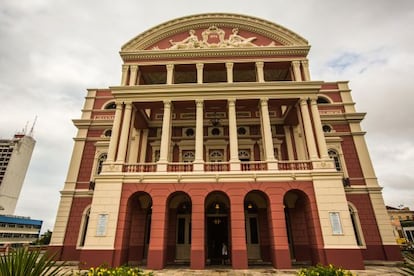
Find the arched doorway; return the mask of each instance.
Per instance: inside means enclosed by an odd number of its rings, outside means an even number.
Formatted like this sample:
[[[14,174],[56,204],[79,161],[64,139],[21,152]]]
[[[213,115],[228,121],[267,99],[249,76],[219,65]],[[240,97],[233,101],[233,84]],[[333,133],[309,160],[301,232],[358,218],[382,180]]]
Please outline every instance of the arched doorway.
[[[229,239],[230,219],[230,202],[227,196],[221,192],[213,192],[208,195],[205,201],[206,227],[206,265],[230,265],[231,261],[229,256],[231,245],[229,244],[230,238]],[[223,247],[227,254],[223,257]]]
[[[318,261],[318,257],[314,254],[316,253],[313,247],[316,246],[315,227],[313,222],[311,205],[308,196],[303,192],[299,190],[289,190],[284,197],[284,206],[289,247],[292,261],[303,264],[316,264]]]
[[[266,195],[260,191],[251,191],[246,196],[244,200],[245,221],[246,231],[246,243],[248,260],[249,264],[256,264],[271,261],[270,256],[269,230],[268,217],[268,201]]]
[[[144,192],[138,192],[131,196],[128,201],[126,223],[125,229],[129,231],[124,240],[128,242],[126,246],[128,247],[128,263],[132,265],[139,264],[145,264],[147,259],[150,236],[152,209],[152,200],[150,195]]]
[[[168,221],[167,244],[167,262],[169,263],[190,264],[191,242],[191,221],[192,205],[190,197],[185,192],[178,192],[171,195],[168,201]]]

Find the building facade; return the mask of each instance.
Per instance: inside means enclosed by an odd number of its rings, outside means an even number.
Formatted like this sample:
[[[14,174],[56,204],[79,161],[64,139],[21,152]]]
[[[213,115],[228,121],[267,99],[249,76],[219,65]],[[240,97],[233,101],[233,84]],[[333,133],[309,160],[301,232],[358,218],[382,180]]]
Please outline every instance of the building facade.
[[[16,246],[27,245],[37,240],[39,236],[43,221],[39,220],[30,219],[30,217],[15,216],[9,215],[0,215],[0,246]]]
[[[0,214],[14,214],[17,202],[31,158],[35,144],[35,140],[29,135],[21,134],[17,134],[11,139],[0,139]]]
[[[386,206],[387,211],[393,230],[394,235],[398,244],[403,245],[414,242],[414,211],[411,211],[408,207],[398,208],[392,207],[390,206]]]
[[[237,269],[246,269],[250,264],[267,263],[277,268],[289,268],[294,263],[331,263],[350,269],[364,268],[364,260],[401,260],[399,249],[396,244],[360,124],[366,114],[356,112],[347,81],[327,82],[311,80],[307,57],[310,47],[305,39],[282,26],[257,18],[233,14],[202,14],[176,19],[157,26],[135,37],[123,46],[120,53],[123,61],[121,85],[107,88],[88,90],[81,118],[73,121],[78,130],[67,178],[62,193],[50,249],[57,252],[62,260],[79,260],[85,267],[107,263],[111,265],[143,264],[152,269],[160,269],[169,264],[181,263],[197,270],[223,263],[222,249],[224,245],[229,249],[225,264]]]

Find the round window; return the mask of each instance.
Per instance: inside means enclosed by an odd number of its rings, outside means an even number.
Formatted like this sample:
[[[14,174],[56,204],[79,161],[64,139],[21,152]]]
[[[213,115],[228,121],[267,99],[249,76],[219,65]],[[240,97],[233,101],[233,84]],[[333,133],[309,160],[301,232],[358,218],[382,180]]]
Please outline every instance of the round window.
[[[239,135],[245,135],[247,131],[246,130],[244,127],[239,127],[237,131]]]
[[[185,132],[186,136],[190,137],[193,136],[194,136],[194,130],[192,128],[188,128],[188,130],[187,128]]]
[[[211,131],[212,135],[216,136],[220,135],[220,129],[218,128],[213,128]]]
[[[322,131],[327,133],[332,131],[332,128],[328,125],[323,125],[322,129],[324,130]]]

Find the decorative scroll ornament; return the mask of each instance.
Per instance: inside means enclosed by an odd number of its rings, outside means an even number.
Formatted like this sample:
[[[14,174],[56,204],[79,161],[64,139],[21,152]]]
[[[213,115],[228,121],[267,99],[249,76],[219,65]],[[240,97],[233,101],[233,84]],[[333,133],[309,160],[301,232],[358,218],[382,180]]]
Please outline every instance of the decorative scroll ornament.
[[[228,39],[225,39],[225,31],[214,25],[202,32],[202,40],[200,40],[196,34],[195,30],[190,30],[188,37],[181,41],[175,42],[172,40],[169,41],[171,45],[168,49],[184,49],[207,48],[231,48],[254,47],[259,47],[252,42],[256,40],[256,37],[251,37],[247,38],[243,37],[238,34],[239,30],[238,28],[232,29],[232,34],[229,35]],[[268,46],[275,46],[275,42],[271,42]]]

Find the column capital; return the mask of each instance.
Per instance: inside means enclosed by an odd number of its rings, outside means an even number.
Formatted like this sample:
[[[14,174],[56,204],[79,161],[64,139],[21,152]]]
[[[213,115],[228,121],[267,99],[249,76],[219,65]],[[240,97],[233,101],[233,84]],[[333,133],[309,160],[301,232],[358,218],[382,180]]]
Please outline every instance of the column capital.
[[[232,69],[234,65],[234,63],[232,62],[226,62],[225,65],[227,69]]]
[[[126,72],[129,68],[129,65],[123,64],[122,67],[122,71]]]
[[[308,60],[304,59],[306,60],[301,60],[301,62],[302,66],[307,67],[309,66],[309,64]]]
[[[301,65],[300,64],[300,61],[298,60],[295,60],[291,61],[292,65],[297,66]]]
[[[264,66],[264,62],[262,61],[257,61],[256,63],[256,67],[259,68],[263,68]]]
[[[301,98],[300,101],[300,105],[307,105],[307,99]]]
[[[115,102],[116,106],[117,107],[115,108],[119,110],[123,108],[123,102],[119,101],[117,101]]]
[[[260,98],[260,101],[261,105],[266,104],[268,103],[269,99],[270,98],[263,97],[265,98]]]
[[[234,107],[236,103],[236,99],[232,98],[231,98],[227,100],[228,102],[228,106],[230,107]]]
[[[174,64],[166,64],[166,69],[169,70],[173,70],[174,66]]]
[[[203,107],[204,101],[203,99],[197,99],[195,100],[197,107]]]
[[[313,98],[311,98],[310,101],[311,105],[317,105],[317,100]]]
[[[203,69],[204,65],[204,63],[196,63],[196,69],[200,70]]]
[[[132,109],[132,102],[130,101],[126,102],[124,102],[125,106],[125,109]]]
[[[131,71],[135,71],[138,70],[138,65],[130,65],[130,67]]]
[[[163,100],[164,107],[170,107],[172,102],[170,101],[172,100]]]

